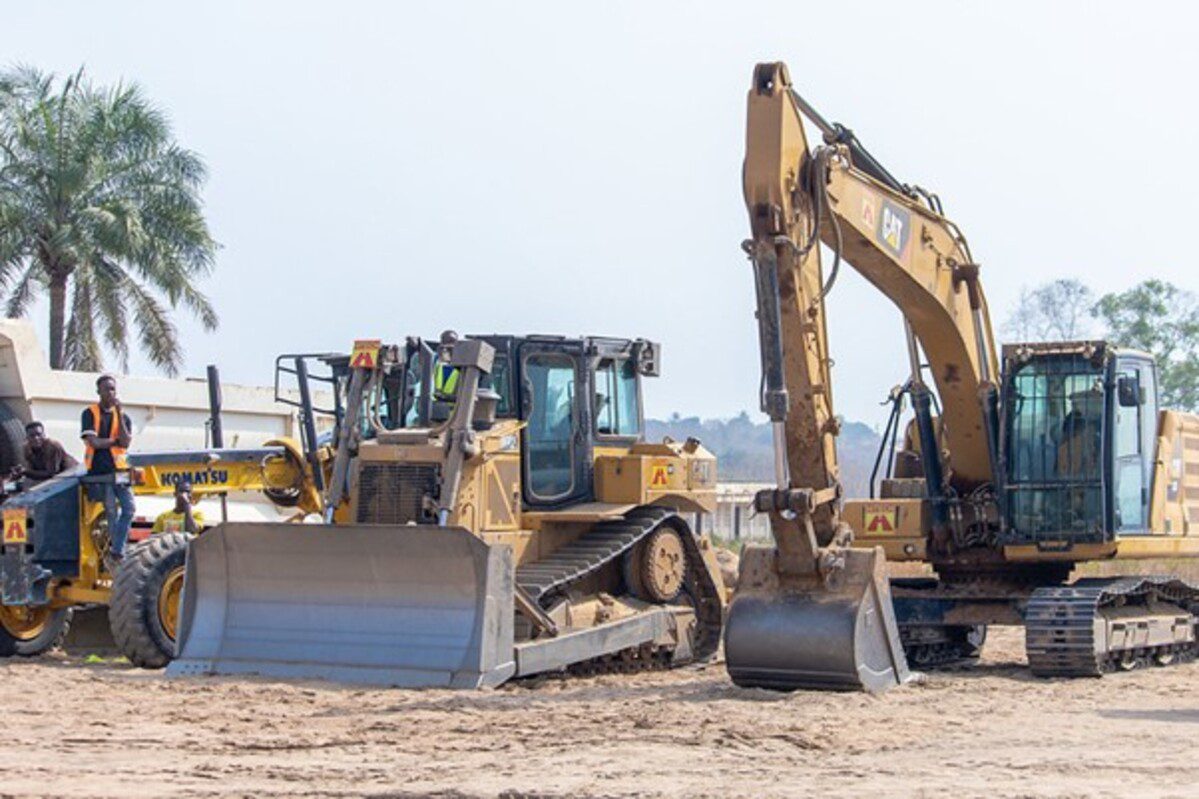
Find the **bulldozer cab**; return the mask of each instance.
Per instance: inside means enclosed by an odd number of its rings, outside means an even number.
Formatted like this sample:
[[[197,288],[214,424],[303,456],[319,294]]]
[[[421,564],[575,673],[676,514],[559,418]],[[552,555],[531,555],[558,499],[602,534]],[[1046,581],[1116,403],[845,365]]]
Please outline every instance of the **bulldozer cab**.
[[[644,438],[641,378],[657,374],[658,345],[643,340],[585,337],[478,335],[466,337],[488,343],[496,351],[490,372],[480,376],[480,392],[495,393],[495,418],[520,422],[522,502],[526,508],[551,508],[594,499],[594,461],[596,454],[615,448],[625,449]],[[391,429],[431,427],[448,420],[454,403],[438,394],[435,377],[436,370],[445,368],[438,355],[438,347],[421,339],[409,339],[405,346],[402,370],[387,378],[376,399],[385,409],[378,414]],[[336,367],[342,386],[348,383],[348,360],[344,371]],[[365,438],[373,437],[373,431],[364,431]]]
[[[1003,444],[1006,452],[1003,497],[1007,505],[1008,543],[1046,545],[1056,541],[1065,544],[1109,542],[1118,534],[1147,532],[1157,418],[1157,384],[1155,364],[1148,354],[1113,347],[1103,342],[1007,345],[1004,350]]]

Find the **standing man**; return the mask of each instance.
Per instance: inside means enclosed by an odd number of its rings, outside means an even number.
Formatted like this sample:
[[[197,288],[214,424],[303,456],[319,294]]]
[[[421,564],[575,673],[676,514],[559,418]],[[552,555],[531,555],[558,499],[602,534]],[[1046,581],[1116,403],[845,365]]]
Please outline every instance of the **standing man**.
[[[85,463],[89,476],[113,475],[128,471],[126,452],[132,440],[132,424],[118,400],[116,379],[109,375],[102,375],[96,382],[99,401],[83,410],[81,418],[82,438],[85,444]],[[113,484],[114,497],[119,505],[119,513],[113,522],[111,508],[105,507],[109,514],[110,551],[105,563],[110,573],[114,574],[121,561],[135,512],[133,493],[129,483]],[[103,486],[94,484],[87,487],[93,500],[102,499]]]
[[[48,438],[45,433],[44,425],[38,421],[33,421],[25,426],[27,439],[24,449],[24,464],[14,468],[14,477],[21,478],[24,485],[30,487],[77,466],[77,461],[68,453],[58,441]]]

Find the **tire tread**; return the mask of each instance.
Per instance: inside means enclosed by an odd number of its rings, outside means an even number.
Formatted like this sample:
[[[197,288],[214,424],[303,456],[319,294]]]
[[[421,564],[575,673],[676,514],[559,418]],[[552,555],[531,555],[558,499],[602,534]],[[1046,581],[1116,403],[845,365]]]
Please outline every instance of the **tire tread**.
[[[159,533],[130,547],[114,581],[109,610],[109,623],[117,647],[135,666],[152,669],[163,668],[172,658],[174,653],[165,651],[166,638],[158,628],[157,611],[158,595],[150,596],[150,586],[162,572],[170,570],[163,565],[180,547],[185,548],[191,537],[185,533]],[[162,644],[156,639],[156,632],[164,638]]]

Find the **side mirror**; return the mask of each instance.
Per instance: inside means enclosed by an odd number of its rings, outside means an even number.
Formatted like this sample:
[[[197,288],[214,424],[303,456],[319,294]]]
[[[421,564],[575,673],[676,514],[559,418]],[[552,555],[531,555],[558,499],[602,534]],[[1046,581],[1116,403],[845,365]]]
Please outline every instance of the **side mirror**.
[[[641,339],[635,343],[635,356],[639,373],[645,377],[656,377],[660,375],[660,344]]]
[[[1129,375],[1121,375],[1117,381],[1117,398],[1118,404],[1122,407],[1136,407],[1144,403],[1144,392],[1140,386],[1137,378]]]

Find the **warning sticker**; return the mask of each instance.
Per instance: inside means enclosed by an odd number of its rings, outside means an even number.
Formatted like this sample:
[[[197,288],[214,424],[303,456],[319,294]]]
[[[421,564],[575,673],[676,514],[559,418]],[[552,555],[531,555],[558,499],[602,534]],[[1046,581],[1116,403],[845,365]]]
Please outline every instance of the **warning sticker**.
[[[3,544],[22,544],[27,542],[27,518],[26,509],[4,509],[3,514]]]
[[[667,465],[656,465],[652,467],[650,486],[664,486],[668,485],[669,479],[669,471]]]
[[[893,506],[867,506],[864,512],[865,530],[866,534],[875,533],[894,533],[897,529],[897,509]]]
[[[861,220],[866,227],[872,230],[876,228],[876,216],[874,199],[867,195],[862,197]]]
[[[381,348],[381,340],[355,340],[351,356],[351,368],[375,369],[377,365],[379,352]]]

